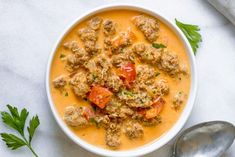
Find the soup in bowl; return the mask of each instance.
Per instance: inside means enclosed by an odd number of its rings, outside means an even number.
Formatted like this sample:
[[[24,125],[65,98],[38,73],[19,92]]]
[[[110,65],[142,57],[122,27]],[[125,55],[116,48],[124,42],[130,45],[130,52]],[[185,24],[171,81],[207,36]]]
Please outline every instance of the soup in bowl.
[[[97,9],[78,19],[66,32],[58,42],[50,58],[47,71],[47,91],[50,104],[54,115],[57,121],[68,136],[81,146],[91,151],[102,155],[113,156],[131,156],[142,155],[160,147],[170,140],[180,131],[187,119],[191,111],[195,97],[196,87],[196,78],[195,63],[190,46],[183,35],[176,27],[163,17],[153,12],[137,7],[122,5],[116,5]]]

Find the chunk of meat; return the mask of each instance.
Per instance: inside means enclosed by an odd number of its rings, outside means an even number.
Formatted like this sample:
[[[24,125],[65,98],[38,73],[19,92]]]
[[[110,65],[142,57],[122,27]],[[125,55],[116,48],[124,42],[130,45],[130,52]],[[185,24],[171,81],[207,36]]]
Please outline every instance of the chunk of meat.
[[[145,62],[155,65],[156,64],[160,61],[161,57],[161,49],[157,49],[153,47],[151,46],[153,45],[147,45],[143,43],[138,43],[132,46],[134,47],[132,48],[133,52],[140,56],[140,59]]]
[[[148,92],[142,91],[136,91],[136,92],[125,90],[124,89],[122,90],[117,94],[118,98],[122,101],[127,105],[130,107],[134,107],[136,108],[140,107],[141,108],[145,108],[151,106],[153,102],[151,96],[146,93]]]
[[[96,30],[98,30],[100,27],[103,20],[101,20],[103,19],[99,17],[96,17],[92,18],[92,19],[88,21],[88,25],[91,29]]]
[[[110,117],[109,119],[108,115],[96,115],[94,119],[98,125],[99,126],[103,126],[101,127],[107,128],[110,123]]]
[[[103,54],[99,54],[101,55],[98,55],[92,59],[89,60],[85,66],[88,69],[89,73],[88,78],[87,78],[89,83],[92,84],[98,84],[104,86],[106,81],[108,77],[108,75],[112,65],[111,66],[111,62],[109,58]]]
[[[120,125],[119,125],[116,123],[112,123],[114,122],[110,123],[107,129],[106,130],[105,137],[106,145],[112,148],[114,148],[114,149],[119,147],[121,143],[120,136]]]
[[[116,23],[114,21],[110,20],[105,20],[103,24],[104,31],[104,35],[107,36],[113,36],[116,32]]]
[[[129,64],[124,65],[119,69],[119,73],[120,77],[124,80],[124,84],[128,87],[130,87],[130,85],[134,82],[136,78],[136,74],[135,65],[132,63],[127,63]]]
[[[78,32],[79,35],[84,44],[85,50],[90,53],[93,54],[97,53],[99,50],[98,45],[97,47],[96,42],[98,38],[96,31],[90,28],[90,27],[87,27],[80,29]]]
[[[131,121],[127,122],[127,123],[124,128],[124,132],[126,136],[130,139],[140,138],[143,137],[144,133],[144,129],[143,129],[142,125],[137,122]]]
[[[110,72],[105,83],[105,86],[112,90],[112,91],[116,92],[120,91],[118,90],[123,86],[123,82],[122,81],[117,74],[113,71],[114,72]]]
[[[112,63],[114,66],[119,68],[128,64],[129,63],[134,61],[134,57],[132,52],[131,54],[131,51],[127,49],[123,49],[121,50],[122,52],[117,54],[113,54],[111,58]]]
[[[96,31],[88,27],[84,27],[86,28],[81,28],[78,32],[79,35],[82,41],[97,41],[98,35],[97,37]]]
[[[155,96],[156,97],[163,96],[168,94],[170,89],[169,90],[169,86],[166,80],[164,79],[162,79],[160,80],[157,81],[156,79],[150,88],[149,88],[151,91]]]
[[[148,41],[152,42],[156,41],[159,35],[159,24],[157,20],[146,16],[144,15],[141,15],[133,17],[133,23],[134,23],[136,27],[138,27]]]
[[[71,78],[70,83],[71,86],[75,94],[80,97],[85,98],[87,93],[90,91],[90,86],[88,84],[86,76],[87,78],[87,74],[85,72],[81,71],[77,73]]]
[[[158,68],[166,72],[170,75],[173,76],[177,75],[180,71],[179,60],[177,55],[168,51],[164,51],[166,52],[162,53],[161,60],[159,64],[158,63]]]
[[[108,114],[109,117],[113,119],[116,118],[121,119],[125,119],[134,114],[134,111],[129,107],[125,105],[119,100],[115,98],[112,98],[108,105],[107,105],[105,109],[105,113]]]
[[[67,83],[67,82],[64,76],[63,77],[62,75],[58,77],[53,80],[53,84],[55,88],[63,88]]]
[[[73,53],[75,54],[72,54],[68,55],[67,60],[67,66],[69,71],[73,71],[78,69],[79,67],[83,67],[84,65],[90,58],[89,54],[83,49],[79,48],[77,48],[77,50]]]
[[[121,32],[119,35],[112,39],[112,49],[114,50],[125,47],[126,46],[127,46],[131,45],[136,38],[135,34],[129,29],[127,29],[129,30],[125,32]]]
[[[88,126],[89,123],[88,120],[83,114],[85,108],[81,107],[69,106],[65,108],[64,117],[65,122],[70,126],[75,127],[83,127]]]
[[[149,119],[147,119],[145,118],[140,121],[143,123],[143,125],[148,127],[151,126],[155,126],[161,123],[162,121],[161,115],[160,117],[159,115],[153,118]]]
[[[90,93],[89,92],[88,99],[102,109],[106,106],[111,99],[112,95],[113,95],[112,92],[111,92],[106,88],[98,86],[93,86]]]
[[[186,98],[186,95],[182,92],[177,92],[173,98],[173,102],[172,107],[173,109],[178,110],[181,106]]]
[[[150,109],[147,110],[145,114],[146,119],[150,119],[155,117],[159,115],[159,114],[162,110],[165,103],[165,100],[162,98],[160,97],[154,101],[153,104]]]
[[[74,40],[72,41],[65,42],[64,45],[63,43],[64,48],[73,52],[75,52],[80,49],[79,46],[78,42]]]
[[[137,83],[140,88],[145,88],[146,85],[149,85],[153,83],[152,79],[156,76],[156,74],[155,70],[152,66],[148,65],[144,64],[146,65],[139,65],[136,67],[137,75],[136,85]]]

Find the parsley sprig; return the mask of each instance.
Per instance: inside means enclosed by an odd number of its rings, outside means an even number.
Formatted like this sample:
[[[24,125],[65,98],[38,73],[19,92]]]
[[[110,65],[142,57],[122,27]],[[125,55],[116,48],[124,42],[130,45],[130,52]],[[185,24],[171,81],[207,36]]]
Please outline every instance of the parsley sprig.
[[[25,108],[20,111],[22,112],[19,113],[17,108],[10,105],[7,105],[7,109],[8,108],[10,112],[1,112],[2,120],[5,124],[13,129],[19,133],[20,137],[17,136],[13,134],[7,133],[1,133],[2,140],[5,141],[6,144],[10,149],[15,150],[21,147],[26,146],[27,146],[34,155],[35,157],[39,157],[38,156],[33,149],[31,143],[35,132],[40,123],[39,119],[37,115],[32,118],[29,122],[29,126],[27,128],[28,134],[28,138],[26,138],[24,130],[26,120],[29,114],[29,113]]]
[[[199,44],[202,40],[202,38],[199,32],[200,30],[199,26],[195,25],[187,24],[185,24],[181,22],[176,19],[175,20],[176,24],[184,34],[188,40],[194,52],[194,54],[196,54],[197,49],[199,46]]]

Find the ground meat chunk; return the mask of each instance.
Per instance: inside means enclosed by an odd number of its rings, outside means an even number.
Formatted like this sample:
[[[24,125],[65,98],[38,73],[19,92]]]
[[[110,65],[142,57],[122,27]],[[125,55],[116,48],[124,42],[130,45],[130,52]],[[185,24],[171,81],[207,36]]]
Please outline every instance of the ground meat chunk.
[[[81,72],[76,73],[72,78],[70,81],[70,85],[71,85],[73,90],[76,95],[80,97],[85,98],[87,93],[88,93],[90,89],[90,85],[89,87],[87,80],[87,75],[86,73],[81,71]]]
[[[104,50],[108,52],[109,53],[111,52],[112,46],[112,39],[116,32],[116,23],[113,22],[115,21],[110,20],[106,20],[105,22],[104,20],[103,26],[104,30],[103,28],[104,38]]]
[[[129,49],[122,49],[122,52],[118,54],[113,54],[111,58],[112,64],[116,67],[122,67],[122,66],[134,61],[134,54],[132,53],[131,52]]]
[[[136,27],[138,27],[143,33],[145,37],[148,41],[152,42],[156,41],[157,37],[158,39],[159,33],[159,24],[157,20],[146,16],[144,15],[138,15],[140,16],[135,16],[133,19],[133,23],[134,23]]]
[[[166,80],[163,79],[156,81],[156,79],[152,86],[149,87],[151,88],[149,88],[151,91],[155,96],[156,97],[167,95],[169,92],[169,86]]]
[[[64,46],[64,48],[73,52],[75,52],[80,49],[79,46],[78,42],[74,40],[73,41],[65,42],[63,46]]]
[[[53,80],[53,84],[55,88],[63,88],[66,84],[67,82],[64,76],[63,77],[62,75],[58,77]]]
[[[107,21],[104,21],[103,25],[104,31],[104,35],[107,36],[113,36],[116,32],[116,23],[114,21],[110,20],[105,20]]]
[[[96,31],[88,27],[87,27],[80,29],[78,32],[79,35],[84,44],[85,50],[90,53],[93,54],[97,53],[99,50],[98,46],[96,44],[97,39],[98,39]]]
[[[129,29],[125,32],[121,32],[119,35],[112,39],[112,51],[115,52],[115,51],[119,52],[121,51],[116,51],[121,49],[132,44],[136,38],[135,34]]]
[[[107,145],[112,148],[114,149],[119,147],[117,146],[120,146],[121,143],[120,138],[120,125],[119,125],[116,123],[111,122],[108,127],[106,131],[105,136],[106,145]]]
[[[91,29],[96,30],[98,30],[100,27],[103,20],[101,20],[103,19],[99,17],[96,17],[92,18],[92,19],[88,21],[88,25]]]
[[[132,121],[128,121],[130,122],[127,122],[124,128],[124,132],[126,136],[130,139],[140,138],[143,137],[144,133],[144,129],[143,129],[142,125],[137,122]]]
[[[146,64],[141,64],[143,65],[137,65],[136,69],[137,73],[137,78],[134,85],[134,88],[138,89],[142,89],[146,90],[148,87],[149,86],[153,84],[154,83],[154,79],[156,75],[155,69],[151,66]]]
[[[137,108],[135,107],[145,108],[151,106],[153,102],[152,98],[147,92],[138,90],[134,92],[132,91],[124,90],[124,89],[120,91],[117,95],[120,100],[124,102],[124,103],[130,107],[134,107]]]
[[[158,63],[158,68],[166,72],[170,75],[173,76],[177,75],[180,71],[179,60],[177,55],[168,51],[166,51],[162,53],[161,60],[159,64]]]
[[[88,27],[87,27],[80,29],[78,33],[82,41],[97,41],[97,37],[98,38],[95,30],[92,29]]]
[[[84,127],[89,125],[88,121],[83,114],[84,110],[84,108],[82,107],[69,106],[65,108],[64,117],[65,122],[70,126],[75,127]]]
[[[107,128],[110,122],[110,120],[108,116],[109,115],[98,115],[100,114],[96,115],[96,117],[94,119],[98,126],[103,126],[101,127]]]
[[[162,50],[158,49],[155,48],[151,46],[153,45],[148,45],[143,43],[138,43],[132,46],[134,47],[132,48],[133,52],[134,52],[138,55],[139,55],[141,60],[148,63],[156,65],[154,64],[156,64],[160,61],[161,57],[161,51]]]
[[[79,48],[77,48],[77,50],[73,53],[75,54],[71,54],[67,56],[67,66],[69,71],[73,71],[79,68],[79,67],[83,67],[84,65],[90,58],[89,54],[83,49]]]
[[[148,127],[151,126],[155,126],[161,123],[162,121],[162,119],[159,115],[155,117],[150,119],[146,119],[144,118],[139,121],[141,121],[143,125]]]
[[[121,101],[115,98],[112,98],[108,105],[107,105],[105,109],[105,113],[108,114],[109,117],[113,119],[114,118],[118,118],[125,119],[129,116],[133,115],[134,113],[134,111],[129,107],[125,105],[120,102]]]
[[[107,79],[109,71],[110,71],[111,66],[111,62],[109,58],[103,54],[101,54],[89,60],[85,66],[88,69],[89,73],[89,74],[87,78],[89,83],[92,84],[98,84],[103,86],[105,83]]]
[[[184,101],[186,97],[186,95],[182,92],[177,92],[174,97],[173,100],[172,108],[176,110],[178,110],[180,108]]]
[[[137,75],[137,81],[140,82],[147,83],[149,79],[154,78],[155,75],[156,77],[156,73],[155,70],[152,66],[148,65],[144,64],[146,65],[139,65],[136,67]]]
[[[110,72],[105,83],[105,86],[112,90],[112,91],[117,92],[119,91],[120,87],[124,86],[123,85],[123,82],[117,74],[113,71],[111,72]]]

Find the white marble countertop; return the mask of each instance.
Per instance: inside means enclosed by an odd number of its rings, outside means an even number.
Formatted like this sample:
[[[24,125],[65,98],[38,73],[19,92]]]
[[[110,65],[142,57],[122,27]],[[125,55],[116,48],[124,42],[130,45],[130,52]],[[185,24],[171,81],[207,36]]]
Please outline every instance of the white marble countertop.
[[[174,0],[128,0],[124,1],[104,0],[50,0],[0,0],[0,103],[0,110],[6,110],[5,104],[9,103],[21,107],[25,107],[30,110],[30,114],[38,114],[41,120],[41,124],[34,139],[33,144],[40,157],[92,157],[96,155],[90,153],[76,145],[65,135],[56,123],[49,108],[45,90],[45,71],[49,54],[54,44],[63,30],[82,13],[98,6],[105,4],[117,2],[123,2],[137,4],[153,9],[158,10],[165,14],[169,19],[173,20],[176,18],[186,22],[200,25],[203,41],[197,54],[196,58],[198,66],[199,80],[199,84],[198,97],[193,112],[188,121],[185,127],[188,127],[197,123],[212,120],[225,120],[235,124],[235,27],[218,12],[204,0],[184,0],[178,1]],[[7,149],[4,143],[0,141],[0,156],[9,157],[32,157],[31,153],[24,148],[14,151]],[[170,156],[171,142],[164,147],[146,156],[149,157],[163,157]],[[235,143],[227,152],[223,157],[235,157]],[[0,121],[0,132],[8,130]]]

